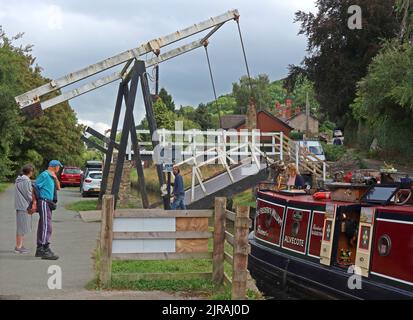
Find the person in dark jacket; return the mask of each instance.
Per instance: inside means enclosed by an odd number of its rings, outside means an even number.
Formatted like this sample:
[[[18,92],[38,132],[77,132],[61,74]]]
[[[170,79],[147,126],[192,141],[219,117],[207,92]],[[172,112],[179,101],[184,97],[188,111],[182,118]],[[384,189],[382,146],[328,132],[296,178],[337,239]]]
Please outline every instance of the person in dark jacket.
[[[173,168],[173,173],[175,177],[174,184],[173,192],[174,196],[174,200],[171,205],[171,209],[174,210],[186,210],[185,201],[185,192],[183,179],[181,175],[180,176],[180,171],[179,167],[175,166]]]
[[[25,235],[31,231],[32,226],[31,222],[31,217],[28,213],[28,209],[32,200],[32,183],[30,179],[33,174],[34,169],[32,165],[25,165],[22,169],[22,173],[18,176],[15,182],[15,198],[16,220],[16,241],[15,252],[21,254],[27,253],[30,251],[24,247],[23,243]]]

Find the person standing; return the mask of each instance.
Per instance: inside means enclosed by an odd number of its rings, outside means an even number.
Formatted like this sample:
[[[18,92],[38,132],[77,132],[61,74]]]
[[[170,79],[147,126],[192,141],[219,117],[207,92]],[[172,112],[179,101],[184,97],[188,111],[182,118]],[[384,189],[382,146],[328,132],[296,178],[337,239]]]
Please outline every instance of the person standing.
[[[185,192],[183,179],[181,175],[180,176],[180,171],[179,167],[175,166],[173,168],[173,173],[175,177],[174,184],[173,192],[174,196],[174,200],[171,205],[171,209],[174,210],[186,210],[185,201]]]
[[[55,208],[57,201],[57,191],[60,190],[60,185],[57,174],[62,166],[58,160],[53,160],[49,162],[48,169],[41,173],[36,180],[36,187],[39,195],[39,199],[37,205],[40,217],[38,225],[37,236],[37,248],[35,256],[48,260],[56,260],[60,257],[54,254],[50,248],[50,240],[52,232],[52,212]]]
[[[30,179],[33,174],[34,169],[32,165],[26,164],[28,165],[23,166],[21,174],[16,178],[15,185],[15,198],[16,220],[16,241],[15,252],[20,254],[24,254],[30,251],[24,247],[23,243],[25,235],[31,231],[31,217],[28,212],[28,209],[32,200],[32,183]]]

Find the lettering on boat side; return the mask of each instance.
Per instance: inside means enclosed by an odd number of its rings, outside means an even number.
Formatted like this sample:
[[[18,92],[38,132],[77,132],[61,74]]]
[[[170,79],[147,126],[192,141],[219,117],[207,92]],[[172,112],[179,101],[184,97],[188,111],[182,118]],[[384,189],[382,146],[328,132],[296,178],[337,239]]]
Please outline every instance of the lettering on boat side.
[[[304,247],[304,241],[303,239],[299,239],[291,236],[286,235],[284,239],[284,242],[287,243],[295,245],[302,247]]]
[[[275,209],[267,207],[261,207],[259,210],[259,214],[265,214],[269,216],[270,217],[274,218],[274,219],[280,227],[282,224],[282,219],[278,214]]]
[[[323,227],[318,226],[314,223],[312,228],[311,235],[316,236],[322,237],[323,233],[322,234],[323,230]]]

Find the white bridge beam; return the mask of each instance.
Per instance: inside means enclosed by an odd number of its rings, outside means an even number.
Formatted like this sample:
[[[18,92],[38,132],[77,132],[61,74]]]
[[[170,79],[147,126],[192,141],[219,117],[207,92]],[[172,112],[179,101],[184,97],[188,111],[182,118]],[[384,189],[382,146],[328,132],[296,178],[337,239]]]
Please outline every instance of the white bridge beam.
[[[132,60],[150,52],[159,53],[161,48],[196,34],[215,27],[208,35],[201,40],[205,40],[217,30],[226,22],[239,17],[238,10],[234,9],[219,16],[215,17],[160,38],[154,39],[135,48],[99,62],[55,80],[37,88],[16,97],[15,99],[20,108],[23,108],[39,101],[41,96],[58,90],[72,84],[101,72],[122,64],[127,63],[123,70],[124,73],[128,68]],[[115,73],[110,76],[102,78],[89,84],[50,100],[43,107],[49,107],[100,87],[117,80],[122,76],[116,78],[116,74],[120,75],[122,73]],[[188,51],[180,50],[183,52],[179,53],[179,48],[171,51],[169,57],[154,63],[156,64]],[[194,46],[191,50],[196,49]],[[173,54],[174,50],[178,51]]]

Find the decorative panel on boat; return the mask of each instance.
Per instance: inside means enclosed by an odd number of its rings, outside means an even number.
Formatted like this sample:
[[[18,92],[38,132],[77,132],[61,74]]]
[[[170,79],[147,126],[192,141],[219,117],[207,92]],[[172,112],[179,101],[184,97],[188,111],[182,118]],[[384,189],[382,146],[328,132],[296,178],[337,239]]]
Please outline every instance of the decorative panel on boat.
[[[308,248],[308,255],[313,257],[317,257],[317,259],[320,255],[321,245],[323,235],[324,217],[324,212],[317,211],[313,211],[313,213],[310,228],[310,242]]]
[[[292,207],[287,208],[285,223],[284,227],[282,247],[289,250],[304,254],[306,253],[307,241],[307,237],[309,230],[309,226],[311,211]]]
[[[377,217],[375,225],[375,233],[372,250],[371,274],[409,285],[413,287],[413,215],[394,211],[390,212],[386,212],[382,211],[377,212]]]
[[[257,204],[258,204],[255,225],[255,234],[258,238],[276,245],[279,247],[280,243],[283,223],[285,206],[274,204],[264,200],[258,199]]]
[[[336,209],[337,207],[333,204],[326,204],[325,222],[324,220],[323,236],[320,254],[320,263],[326,265],[331,266],[331,260],[332,250],[334,235],[335,221]]]

